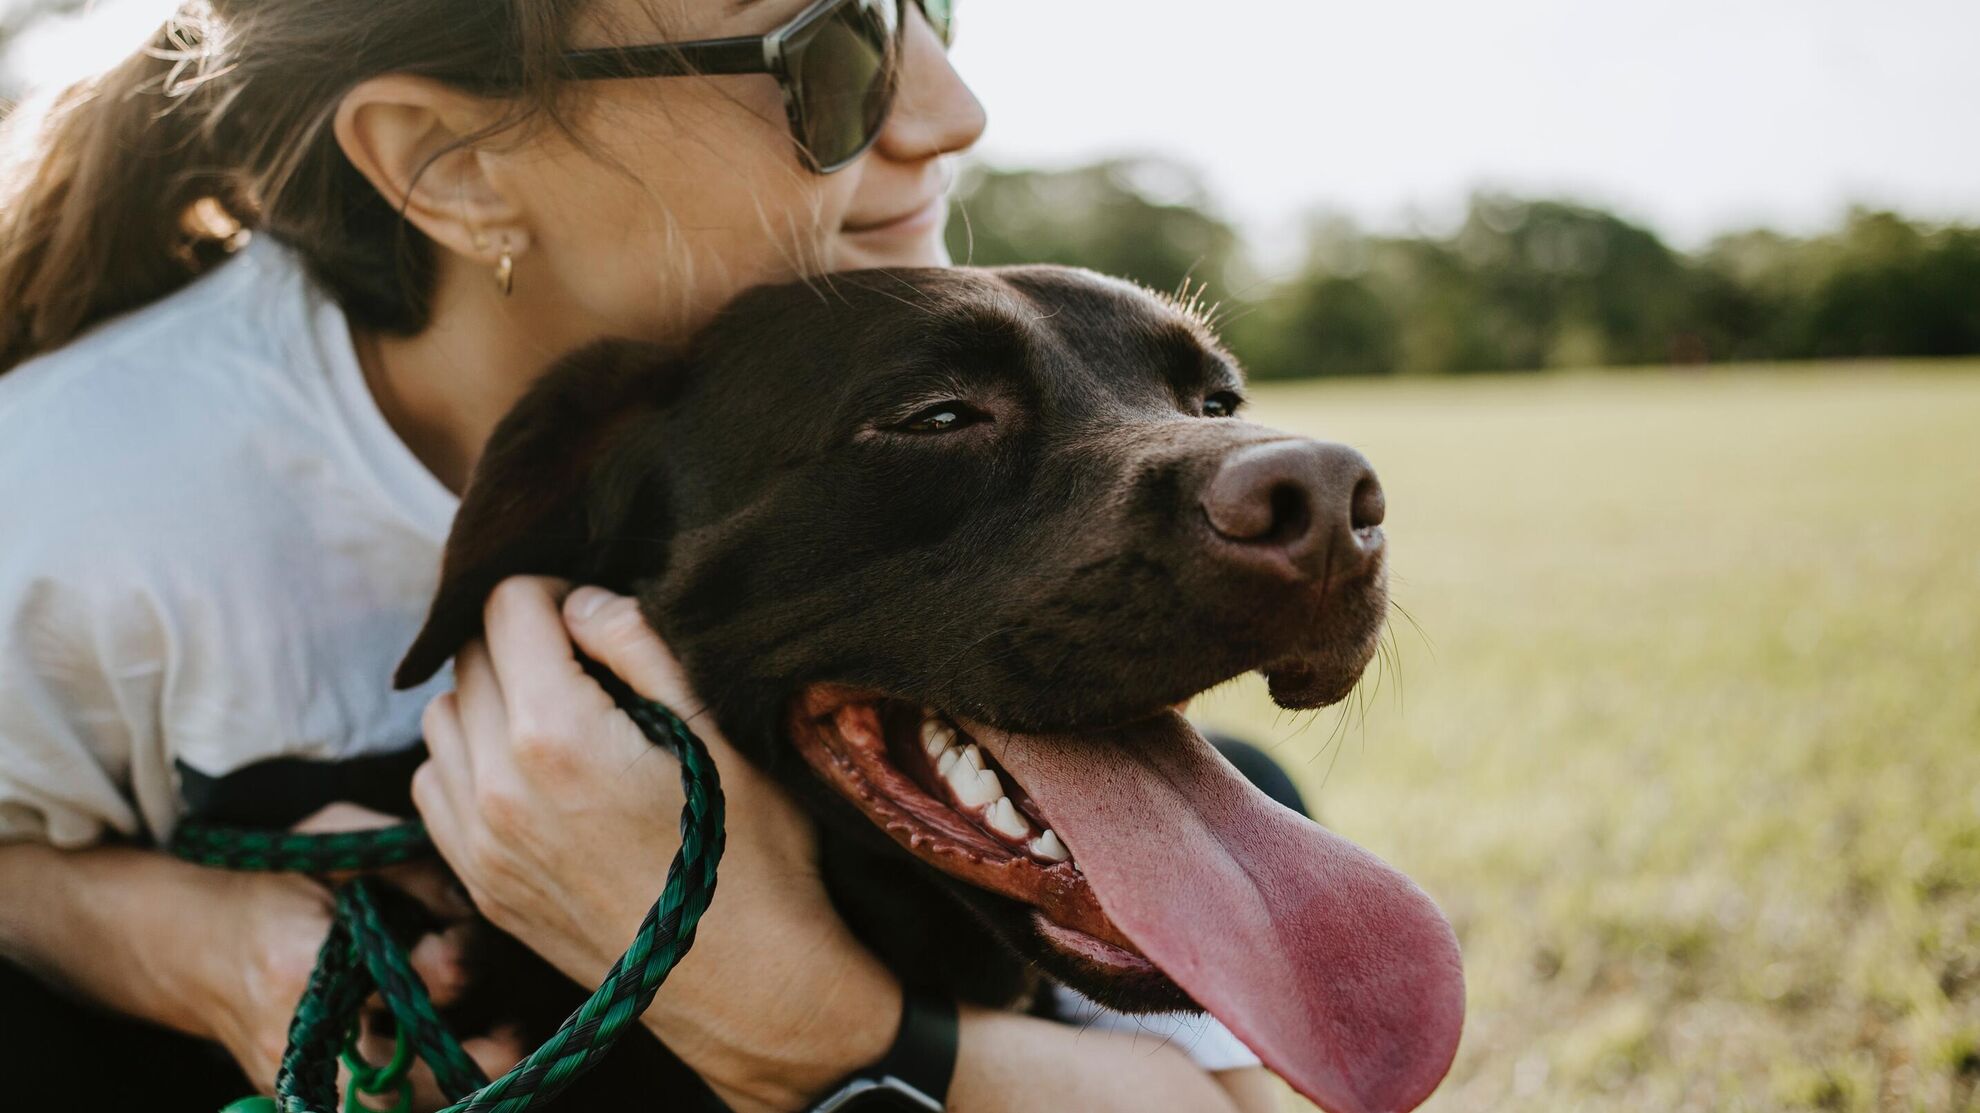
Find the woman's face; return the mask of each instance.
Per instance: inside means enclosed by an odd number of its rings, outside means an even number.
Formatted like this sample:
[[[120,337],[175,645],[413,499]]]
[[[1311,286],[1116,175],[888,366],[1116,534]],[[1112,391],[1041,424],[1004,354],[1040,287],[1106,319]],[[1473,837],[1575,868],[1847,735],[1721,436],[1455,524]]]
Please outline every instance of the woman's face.
[[[667,341],[689,333],[741,289],[768,281],[859,267],[943,264],[948,172],[940,156],[971,147],[985,126],[984,111],[950,65],[943,46],[915,4],[909,2],[903,80],[891,114],[873,147],[844,170],[821,176],[803,166],[791,139],[780,88],[768,74],[592,81],[580,90],[575,137],[548,128],[509,164],[510,185],[529,210],[531,240],[517,267],[554,312],[571,314],[599,332]],[[606,0],[577,36],[581,45],[682,41],[765,33],[789,20],[812,0]]]

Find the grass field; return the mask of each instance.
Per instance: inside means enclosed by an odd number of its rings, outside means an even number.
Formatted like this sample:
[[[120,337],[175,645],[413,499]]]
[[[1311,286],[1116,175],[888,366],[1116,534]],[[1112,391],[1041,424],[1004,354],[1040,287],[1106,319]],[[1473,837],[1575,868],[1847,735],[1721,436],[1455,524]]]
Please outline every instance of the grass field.
[[[1624,374],[1258,388],[1255,415],[1266,423],[1356,443],[1374,458],[1389,493],[1396,599],[1415,620],[1392,623],[1393,653],[1346,714],[1281,715],[1249,680],[1206,697],[1198,712],[1268,742],[1317,798],[1324,820],[1419,879],[1454,919],[1467,957],[1470,1013],[1459,1062],[1428,1110],[1980,1110],[1980,364]]]

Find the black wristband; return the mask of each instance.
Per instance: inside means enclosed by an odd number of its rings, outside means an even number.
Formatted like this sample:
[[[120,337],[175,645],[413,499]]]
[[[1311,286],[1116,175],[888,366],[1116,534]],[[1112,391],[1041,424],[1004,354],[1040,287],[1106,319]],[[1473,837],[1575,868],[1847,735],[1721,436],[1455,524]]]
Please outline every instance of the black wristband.
[[[928,996],[904,987],[902,1018],[892,1048],[865,1074],[890,1075],[907,1083],[939,1103],[945,1103],[956,1063],[959,1039],[959,1022],[957,1006],[952,1000]]]
[[[877,1062],[850,1075],[810,1108],[811,1113],[852,1113],[863,1110],[910,1110],[942,1113],[956,1064],[959,1039],[958,1009],[952,1000],[928,996],[904,987],[901,1020],[893,1044]]]

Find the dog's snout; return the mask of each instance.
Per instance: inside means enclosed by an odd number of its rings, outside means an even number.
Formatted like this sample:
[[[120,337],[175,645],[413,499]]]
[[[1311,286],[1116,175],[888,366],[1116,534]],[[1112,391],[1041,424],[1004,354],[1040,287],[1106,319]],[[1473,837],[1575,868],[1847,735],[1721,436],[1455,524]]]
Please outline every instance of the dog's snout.
[[[1263,563],[1285,569],[1300,577],[1339,583],[1370,570],[1381,553],[1386,502],[1382,488],[1367,458],[1348,446],[1305,440],[1285,440],[1243,447],[1226,456],[1206,485],[1199,502],[1226,556],[1247,563]]]

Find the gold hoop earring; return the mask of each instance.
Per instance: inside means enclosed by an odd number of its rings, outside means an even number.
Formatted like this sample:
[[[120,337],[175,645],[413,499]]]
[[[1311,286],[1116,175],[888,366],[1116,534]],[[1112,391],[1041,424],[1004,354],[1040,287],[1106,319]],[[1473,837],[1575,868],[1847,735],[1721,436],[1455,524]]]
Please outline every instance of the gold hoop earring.
[[[501,254],[494,273],[494,279],[498,289],[503,296],[510,296],[513,291],[515,267],[513,253],[505,248]]]

